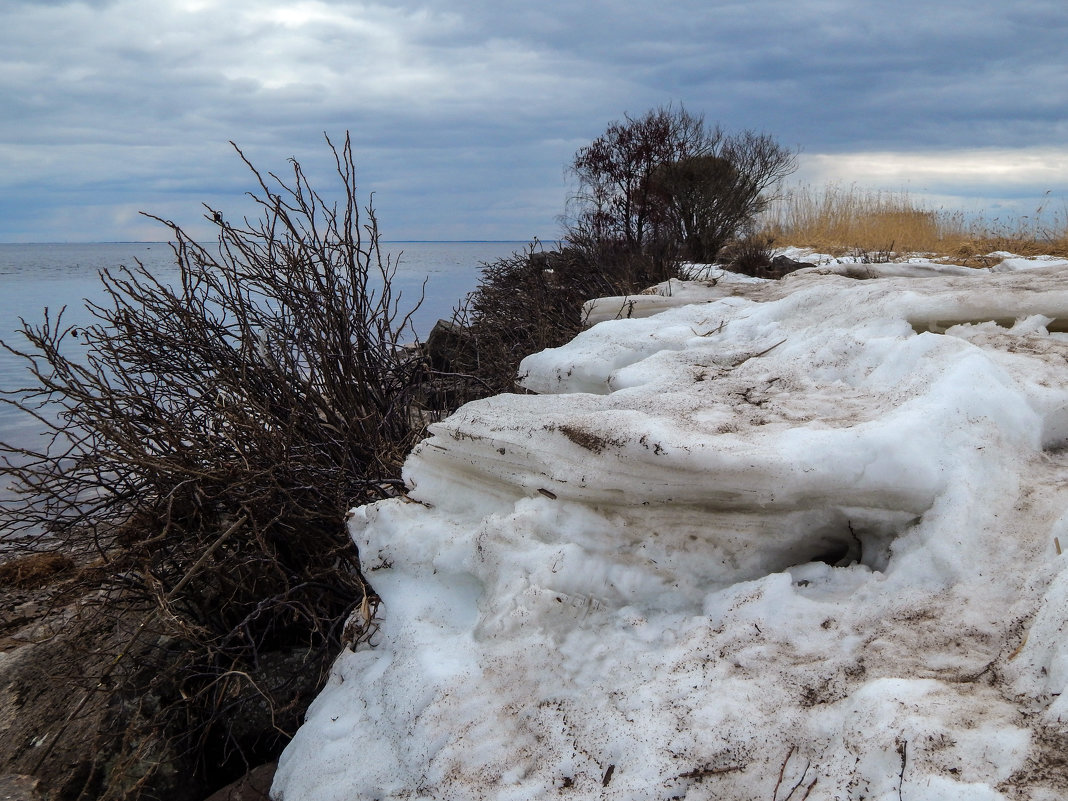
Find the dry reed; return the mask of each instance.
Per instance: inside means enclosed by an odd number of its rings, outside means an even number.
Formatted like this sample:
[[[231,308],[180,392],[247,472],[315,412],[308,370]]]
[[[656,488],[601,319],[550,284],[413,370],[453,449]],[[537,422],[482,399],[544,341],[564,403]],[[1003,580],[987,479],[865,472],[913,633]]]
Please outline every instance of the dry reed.
[[[961,211],[928,208],[907,192],[892,192],[832,184],[821,189],[805,186],[790,189],[774,200],[761,218],[762,231],[776,241],[838,255],[854,252],[910,254],[921,253],[960,263],[973,263],[975,258],[998,251],[1006,251],[1021,255],[1068,255],[1068,216],[1064,213],[1051,213],[1042,205],[1031,215],[1014,218],[988,220],[982,215],[967,215]]]

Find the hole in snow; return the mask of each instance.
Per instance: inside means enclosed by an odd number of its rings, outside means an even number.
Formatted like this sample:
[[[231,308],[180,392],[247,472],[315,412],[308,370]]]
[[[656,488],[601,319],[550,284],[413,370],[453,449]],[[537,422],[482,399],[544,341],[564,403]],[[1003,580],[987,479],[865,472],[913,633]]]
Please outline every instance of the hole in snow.
[[[789,555],[790,567],[819,561],[838,568],[860,563],[875,571],[885,571],[890,561],[892,545],[899,536],[919,522],[920,518],[908,513],[866,509],[834,509],[820,515],[819,519],[807,521],[812,525],[811,533]]]

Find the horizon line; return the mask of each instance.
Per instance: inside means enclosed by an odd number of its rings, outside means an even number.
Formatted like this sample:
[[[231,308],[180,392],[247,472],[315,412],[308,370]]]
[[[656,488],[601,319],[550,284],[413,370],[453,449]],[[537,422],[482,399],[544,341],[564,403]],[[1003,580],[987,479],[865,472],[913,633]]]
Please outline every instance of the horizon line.
[[[151,245],[168,245],[173,244],[168,240],[89,240],[83,241],[61,240],[52,241],[0,241],[0,246],[5,245],[94,245],[98,244]],[[405,240],[380,240],[381,244],[495,244],[532,243],[533,239],[409,239]],[[539,242],[559,242],[564,240],[556,239],[538,239]]]

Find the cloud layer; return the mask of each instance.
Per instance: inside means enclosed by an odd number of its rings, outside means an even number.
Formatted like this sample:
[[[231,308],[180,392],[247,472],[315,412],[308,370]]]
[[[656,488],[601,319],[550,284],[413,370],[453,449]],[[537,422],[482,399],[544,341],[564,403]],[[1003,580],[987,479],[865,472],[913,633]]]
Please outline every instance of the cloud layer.
[[[191,0],[10,1],[0,37],[0,241],[158,239],[159,229],[136,215],[141,208],[195,225],[202,201],[239,212],[249,178],[227,142],[232,139],[265,169],[283,169],[290,155],[323,176],[328,164],[321,134],[352,131],[365,189],[375,191],[386,237],[397,238],[553,238],[568,190],[564,167],[576,148],[598,134],[609,120],[665,102],[680,102],[730,129],[755,128],[803,149],[808,174],[908,181],[913,187],[937,166],[939,194],[970,195],[978,185],[992,198],[1064,190],[1068,59],[1062,46],[1068,15],[1062,2],[1032,2],[1017,10],[990,0],[921,5],[913,0],[859,4],[847,0],[639,3],[632,0],[515,4],[473,0],[378,3],[318,0]]]

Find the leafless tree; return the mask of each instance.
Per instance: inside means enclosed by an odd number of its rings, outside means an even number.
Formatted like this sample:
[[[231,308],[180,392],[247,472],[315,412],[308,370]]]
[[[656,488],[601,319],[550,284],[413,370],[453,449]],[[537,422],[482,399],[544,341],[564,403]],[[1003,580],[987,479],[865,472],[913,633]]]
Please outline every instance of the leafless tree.
[[[702,116],[693,115],[681,107],[658,107],[639,117],[613,122],[601,136],[577,152],[571,167],[580,183],[576,212],[570,216],[568,238],[589,250],[604,252],[623,251],[661,257],[677,252],[690,260],[710,260],[724,243],[759,212],[767,202],[766,193],[796,168],[796,153],[777,144],[771,136],[748,131],[729,136],[719,126],[707,127]]]

